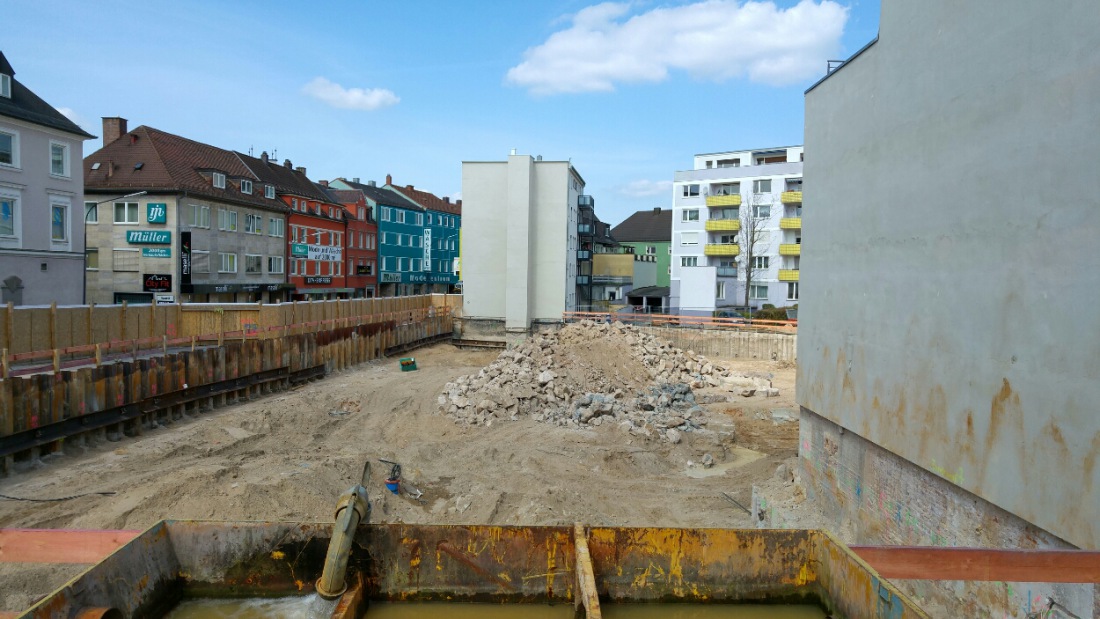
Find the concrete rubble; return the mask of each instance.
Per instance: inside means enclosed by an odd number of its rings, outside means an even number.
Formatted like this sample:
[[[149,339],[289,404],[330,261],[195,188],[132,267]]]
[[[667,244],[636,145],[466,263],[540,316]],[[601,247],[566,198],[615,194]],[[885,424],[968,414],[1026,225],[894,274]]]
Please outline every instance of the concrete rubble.
[[[699,431],[708,424],[701,404],[724,401],[738,395],[746,397],[779,394],[767,378],[738,375],[692,351],[684,351],[621,322],[610,324],[585,321],[567,325],[559,330],[533,336],[520,345],[502,352],[495,361],[474,375],[463,376],[447,384],[438,398],[440,411],[458,423],[480,426],[503,420],[515,420],[525,415],[537,421],[565,427],[613,426],[630,435],[679,443],[685,433]],[[707,391],[697,398],[695,389]]]

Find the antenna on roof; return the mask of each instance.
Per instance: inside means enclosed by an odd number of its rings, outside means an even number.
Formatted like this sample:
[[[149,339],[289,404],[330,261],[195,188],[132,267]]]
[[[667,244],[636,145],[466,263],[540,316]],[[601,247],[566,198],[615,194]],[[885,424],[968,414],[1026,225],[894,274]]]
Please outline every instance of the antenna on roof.
[[[272,151],[271,161],[277,161],[278,157],[277,156],[277,149],[273,148]]]
[[[249,150],[249,155],[250,157],[254,155],[253,154],[254,150],[252,145],[250,145]]]

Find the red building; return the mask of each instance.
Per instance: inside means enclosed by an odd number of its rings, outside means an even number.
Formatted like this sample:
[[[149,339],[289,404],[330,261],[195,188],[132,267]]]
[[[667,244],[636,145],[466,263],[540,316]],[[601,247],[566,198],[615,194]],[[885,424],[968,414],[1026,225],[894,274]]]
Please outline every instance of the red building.
[[[346,228],[345,257],[347,286],[353,290],[353,298],[372,298],[377,296],[377,263],[378,259],[377,236],[377,222],[364,193],[359,190],[346,190],[329,188],[325,181],[321,181],[327,194],[335,201],[343,205]]]

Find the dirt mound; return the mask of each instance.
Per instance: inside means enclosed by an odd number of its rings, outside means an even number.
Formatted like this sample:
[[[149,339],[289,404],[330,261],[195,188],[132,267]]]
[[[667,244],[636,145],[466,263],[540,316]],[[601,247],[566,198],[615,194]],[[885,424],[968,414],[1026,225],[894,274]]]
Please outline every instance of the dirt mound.
[[[690,351],[681,350],[623,323],[608,324],[585,321],[530,338],[521,345],[501,353],[495,361],[475,375],[463,376],[446,385],[438,400],[441,411],[459,423],[490,426],[495,419],[516,419],[521,415],[562,426],[595,426],[616,422],[622,430],[647,437],[654,435],[676,444],[680,439],[680,432],[699,430],[706,422],[692,388],[715,387],[751,396],[756,390],[773,390],[766,379],[732,375],[728,369]]]

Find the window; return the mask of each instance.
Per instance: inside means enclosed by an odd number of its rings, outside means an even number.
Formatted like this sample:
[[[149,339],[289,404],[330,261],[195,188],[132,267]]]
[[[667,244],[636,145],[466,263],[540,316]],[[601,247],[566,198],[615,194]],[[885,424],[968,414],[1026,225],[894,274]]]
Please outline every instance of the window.
[[[245,232],[253,234],[262,235],[263,231],[263,217],[259,215],[255,215],[246,213],[245,220]]]
[[[269,230],[268,234],[273,237],[284,237],[285,220],[280,218],[271,218],[269,221]]]
[[[192,250],[192,273],[210,273],[210,268],[209,251]]]
[[[696,197],[700,195],[700,184],[689,184],[683,186],[682,193],[683,197]]]
[[[646,246],[645,254],[648,255],[656,255],[656,249],[658,249],[654,246]]]
[[[240,189],[242,193],[248,194],[252,194],[253,185],[251,180],[242,179],[240,185]]]
[[[246,254],[246,268],[245,272],[249,274],[260,274],[262,270],[263,257],[260,255],[252,255]]]
[[[396,208],[395,213],[395,223],[405,223],[405,215],[406,215],[405,211]]]
[[[18,167],[19,165],[19,138],[18,134],[12,131],[4,130],[0,132],[0,165]]]
[[[50,140],[50,174],[54,176],[66,177],[70,177],[69,149],[69,145],[64,143]]]
[[[798,292],[799,282],[788,282],[787,285],[787,300],[799,300],[799,290]]]
[[[786,180],[786,191],[802,191],[802,178],[792,178]]]
[[[210,228],[210,206],[196,205],[192,204],[190,207],[190,226],[200,228]]]
[[[265,185],[265,198],[270,199],[275,199],[276,195],[274,186],[270,185]]]
[[[228,231],[237,231],[237,212],[224,209],[218,209],[218,229]]]
[[[333,275],[337,275],[338,276],[342,275],[342,269],[343,265],[342,261],[329,262],[332,266],[333,271]]]
[[[723,299],[726,297],[726,286],[725,282],[716,282],[716,298]]]
[[[423,270],[422,268],[421,259],[417,258],[411,259],[411,271],[419,271]]]
[[[718,244],[737,244],[737,234],[724,234],[718,236]]]
[[[300,260],[296,259],[291,259],[291,268],[290,275],[298,275],[300,271]]]
[[[294,210],[298,210],[298,199],[296,198],[292,198],[291,205],[292,203],[292,209]]]
[[[394,271],[394,257],[382,257],[382,269],[385,271]]]
[[[684,232],[680,234],[681,238],[681,245],[698,245],[699,241],[699,232]]]
[[[221,189],[225,189],[225,182],[226,178],[225,174],[218,172],[214,172],[212,175],[212,183],[213,187]]]
[[[415,225],[422,226],[423,224],[423,215],[421,214],[416,214],[415,217]]]
[[[408,263],[409,259],[404,257],[398,257],[398,271],[408,271]]]
[[[112,269],[117,272],[134,272],[138,271],[139,259],[139,251],[136,249],[114,249],[112,253],[113,264]]]
[[[219,253],[219,273],[237,273],[237,255],[234,253]]]
[[[757,194],[767,193],[771,193],[771,179],[758,179],[753,182],[753,192]]]
[[[85,223],[98,223],[98,205],[94,202],[85,202],[84,207]]]
[[[138,224],[138,203],[134,202],[114,202],[114,224]]]
[[[682,221],[686,222],[693,221],[699,221],[699,209],[686,209],[682,211]]]
[[[740,167],[740,159],[721,159],[717,161],[717,167],[721,168]]]
[[[681,267],[693,267],[698,266],[698,256],[681,256]]]
[[[11,76],[6,74],[0,74],[0,96],[7,98],[11,98]]]
[[[382,221],[390,221],[391,217],[391,209],[388,207],[382,207]]]
[[[753,269],[769,269],[769,256],[753,256]]]
[[[712,185],[710,191],[711,195],[716,196],[726,196],[739,195],[740,191],[740,183],[722,183]]]
[[[427,215],[427,224],[432,226],[433,222],[433,216],[430,212]],[[442,225],[442,220],[440,222]]]
[[[69,243],[69,204],[51,203],[51,239],[52,243]]]
[[[753,206],[753,214],[754,218],[763,219],[769,219],[771,216],[770,212],[771,206],[770,204],[765,204],[763,205],[757,204]]]
[[[268,258],[268,273],[275,274],[279,274],[283,273],[284,267],[284,261],[283,257],[273,256]]]
[[[761,300],[761,299],[766,300],[768,297],[768,286],[764,285],[754,285],[756,284],[750,286],[750,296],[752,299]]]
[[[720,208],[718,209],[711,209],[709,217],[712,219],[721,220],[735,220],[739,218],[739,208]]]
[[[94,248],[86,250],[86,269],[91,270],[99,270],[99,253],[98,248]]]

